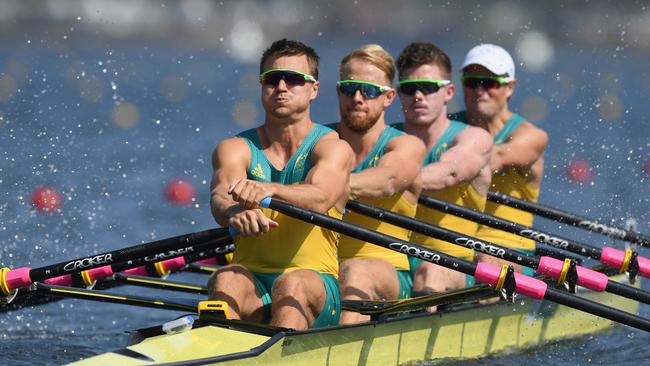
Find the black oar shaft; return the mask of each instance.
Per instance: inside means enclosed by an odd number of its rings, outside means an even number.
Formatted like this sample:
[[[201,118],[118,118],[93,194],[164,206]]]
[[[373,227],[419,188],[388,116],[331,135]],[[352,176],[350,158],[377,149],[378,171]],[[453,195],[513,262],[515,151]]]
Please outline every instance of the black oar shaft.
[[[496,217],[479,211],[427,196],[419,196],[418,203],[429,208],[448,213],[494,228],[537,241],[554,247],[572,252],[598,260],[601,258],[601,249],[569,239],[553,235],[549,233]]]
[[[362,202],[350,200],[345,207],[352,211],[405,228],[412,231],[470,249],[511,262],[536,269],[540,268],[540,259],[536,257],[519,252],[513,249],[509,248],[437,226],[381,208],[369,205]],[[615,283],[601,274],[602,279],[606,284],[605,290],[624,297],[650,304],[650,293],[631,286]],[[578,284],[588,287],[592,283],[582,277],[589,277],[588,269],[578,269],[579,276]],[[603,287],[595,285],[591,289],[603,291]],[[547,268],[542,268],[545,274]]]
[[[539,265],[539,259],[521,252],[476,238],[437,226],[378,207],[369,205],[359,201],[349,200],[345,208],[358,213],[370,217],[428,236],[499,258],[518,264],[536,269]]]
[[[126,262],[135,258],[143,257],[151,255],[155,255],[161,252],[170,251],[207,241],[218,237],[222,237],[228,235],[228,228],[218,228],[165,239],[149,243],[137,245],[113,251],[85,257],[37,268],[31,269],[29,273],[31,280],[35,282],[54,277],[66,274],[74,273],[115,263]]]
[[[650,331],[650,322],[648,319],[601,304],[584,298],[578,297],[569,293],[551,288],[548,288],[545,297],[545,299],[576,309],[607,319],[636,328],[641,330]]]
[[[487,196],[488,200],[532,213],[536,215],[591,231],[617,239],[636,243],[642,246],[650,247],[650,237],[643,234],[604,224],[600,222],[550,207],[516,198],[502,193],[489,191]]]
[[[361,226],[349,223],[275,199],[267,198],[261,201],[261,205],[282,213],[288,216],[367,242],[439,265],[449,269],[471,275],[481,282],[486,282],[488,278],[494,279],[497,268],[483,263],[477,264],[457,258],[408,242],[370,230]],[[619,310],[578,297],[568,294],[558,294],[559,291],[548,288],[543,282],[520,274],[515,274],[517,291],[523,291],[537,298],[544,298],[571,307],[581,310],[633,327],[650,332],[650,320],[631,314],[621,314]]]

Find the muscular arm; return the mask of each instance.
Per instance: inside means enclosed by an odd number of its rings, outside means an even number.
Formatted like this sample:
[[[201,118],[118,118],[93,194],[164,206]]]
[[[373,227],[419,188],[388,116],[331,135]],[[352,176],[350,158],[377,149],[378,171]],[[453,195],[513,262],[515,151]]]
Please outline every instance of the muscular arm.
[[[527,122],[525,122],[512,134],[507,142],[494,146],[491,158],[491,168],[493,172],[501,171],[505,168],[510,167],[524,171],[528,171],[532,166],[536,162],[542,157],[548,142],[548,136],[544,131]]]
[[[236,138],[232,138],[223,141],[215,148],[212,158],[213,173],[211,183],[211,208],[212,214],[218,224],[227,227],[229,218],[233,215],[244,210],[232,197],[229,192],[229,187],[232,182],[235,182],[246,178],[246,168],[250,161],[250,153],[247,144],[243,139]]]
[[[425,146],[417,137],[406,135],[393,138],[386,146],[386,152],[379,160],[376,166],[362,171],[358,173],[351,174],[350,179],[350,185],[351,193],[357,196],[367,198],[381,198],[391,196],[397,192],[402,192],[410,187],[415,179],[418,177],[425,152]]]
[[[440,190],[452,187],[460,183],[471,181],[479,174],[482,168],[489,164],[492,146],[492,138],[487,132],[479,128],[473,127],[469,127],[458,134],[454,146],[442,154],[439,161],[423,167],[421,171],[423,190],[428,191]]]
[[[342,196],[346,195],[349,178],[353,163],[353,152],[347,143],[339,139],[334,133],[320,140],[312,151],[312,159],[313,165],[308,174],[304,183],[292,185],[270,184],[272,196],[305,208],[324,213],[336,204]]]

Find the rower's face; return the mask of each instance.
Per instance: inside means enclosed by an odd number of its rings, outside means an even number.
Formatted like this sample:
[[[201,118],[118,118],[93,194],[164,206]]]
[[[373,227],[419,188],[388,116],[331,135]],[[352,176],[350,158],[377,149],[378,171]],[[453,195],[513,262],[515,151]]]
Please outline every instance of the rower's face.
[[[308,110],[311,101],[317,97],[319,82],[306,82],[302,85],[295,85],[289,84],[284,80],[280,80],[277,85],[269,84],[263,84],[261,89],[263,107],[267,113],[278,118],[285,118],[302,113]],[[272,60],[264,66],[264,71],[275,69],[286,69],[300,72],[311,75],[309,64],[305,55],[297,56],[283,56],[276,59]]]
[[[449,84],[440,88],[439,90],[433,93],[425,94],[420,90],[411,95],[406,94],[400,91],[398,92],[405,118],[405,122],[420,125],[429,125],[437,120],[442,113],[446,113],[446,105],[453,97],[455,93],[455,88],[453,84]],[[418,79],[433,80],[446,80],[449,76],[445,76],[438,65],[432,64],[425,64],[413,69],[407,70],[402,80],[414,80]]]
[[[509,98],[513,93],[517,81],[512,81],[507,84],[491,88],[487,88],[480,84],[473,88],[463,85],[464,99],[465,105],[467,110],[473,113],[487,118],[491,118],[500,113],[507,107]],[[464,74],[475,74],[491,76],[497,76],[486,68],[479,65],[469,65],[463,71]]]
[[[391,104],[395,97],[395,90],[392,89],[385,92],[373,99],[364,97],[360,91],[356,91],[355,96],[348,96],[339,91],[338,94],[340,115],[342,123],[352,130],[359,132],[364,132],[371,128],[380,118],[383,114],[385,109]],[[391,82],[383,71],[377,67],[363,60],[353,58],[341,68],[341,80],[356,80],[368,82],[383,86],[391,87]]]

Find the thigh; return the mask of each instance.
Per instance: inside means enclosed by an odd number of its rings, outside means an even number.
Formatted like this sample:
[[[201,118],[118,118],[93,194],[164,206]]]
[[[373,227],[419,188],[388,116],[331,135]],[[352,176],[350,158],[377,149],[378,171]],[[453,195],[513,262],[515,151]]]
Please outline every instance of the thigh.
[[[437,292],[441,292],[464,288],[466,285],[466,276],[464,273],[448,269],[444,267],[428,262],[422,262],[415,273],[413,287],[413,293],[422,294]]]
[[[370,300],[374,300],[395,299],[399,297],[400,291],[400,283],[397,272],[392,264],[384,260],[368,258],[370,259],[350,259],[343,262],[340,267],[339,278],[342,293],[344,298],[352,297]]]
[[[326,284],[320,274],[311,270],[297,270],[280,275],[273,286],[272,295],[272,311],[274,315],[284,311],[283,307],[292,308],[304,316],[309,324],[313,324],[323,310],[328,300],[328,293]],[[336,288],[338,294],[338,285]]]
[[[235,315],[243,319],[255,321],[261,321],[263,304],[262,299],[262,295],[256,285],[256,282],[252,274],[244,267],[240,265],[228,265],[217,270],[209,279],[208,284],[209,299],[216,300],[225,301]]]

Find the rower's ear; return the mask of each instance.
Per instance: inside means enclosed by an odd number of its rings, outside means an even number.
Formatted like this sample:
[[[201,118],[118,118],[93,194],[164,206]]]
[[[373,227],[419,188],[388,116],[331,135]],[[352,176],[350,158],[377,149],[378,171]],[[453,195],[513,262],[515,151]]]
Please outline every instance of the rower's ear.
[[[385,98],[384,99],[383,107],[386,108],[390,106],[394,100],[397,94],[395,89],[393,88],[390,89],[390,90],[384,93]]]
[[[455,94],[455,86],[454,84],[450,84],[444,87],[444,100],[446,103],[450,102],[453,98]]]
[[[516,80],[514,80],[505,85],[507,97],[508,99],[513,95],[516,85]]]
[[[312,83],[312,86],[310,90],[310,101],[312,101],[316,99],[320,85],[319,81],[315,81],[317,82]]]

